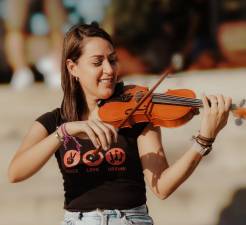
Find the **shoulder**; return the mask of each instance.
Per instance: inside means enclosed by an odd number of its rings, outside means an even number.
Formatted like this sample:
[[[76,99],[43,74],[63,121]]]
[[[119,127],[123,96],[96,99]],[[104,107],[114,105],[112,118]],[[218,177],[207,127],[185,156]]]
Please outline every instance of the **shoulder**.
[[[61,109],[59,108],[57,108],[53,110],[45,113],[40,116],[36,119],[36,121],[42,124],[46,129],[49,135],[55,131],[56,127],[60,125],[63,122],[61,116]]]

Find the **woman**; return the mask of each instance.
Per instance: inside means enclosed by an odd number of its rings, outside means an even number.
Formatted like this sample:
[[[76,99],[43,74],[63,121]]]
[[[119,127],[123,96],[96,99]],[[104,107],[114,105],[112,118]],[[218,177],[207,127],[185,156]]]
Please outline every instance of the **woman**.
[[[162,199],[166,198],[185,180],[189,177],[204,155],[208,153],[211,149],[214,139],[227,122],[231,99],[225,98],[221,95],[203,97],[204,110],[199,135],[194,138],[194,144],[178,161],[171,166],[168,165],[161,141],[160,128],[144,123],[128,128],[117,130],[110,125],[102,122],[97,117],[98,99],[107,99],[113,95],[117,80],[117,57],[110,36],[95,24],[89,25],[79,25],[70,29],[64,38],[62,65],[62,86],[64,93],[63,101],[61,107],[39,117],[34,123],[14,157],[9,167],[9,178],[11,182],[17,182],[27,179],[35,173],[55,154],[64,180],[65,200],[65,214],[63,224],[107,224],[111,225],[122,224],[154,224],[147,212],[144,176],[155,195]],[[95,148],[103,149],[97,155],[93,154]]]

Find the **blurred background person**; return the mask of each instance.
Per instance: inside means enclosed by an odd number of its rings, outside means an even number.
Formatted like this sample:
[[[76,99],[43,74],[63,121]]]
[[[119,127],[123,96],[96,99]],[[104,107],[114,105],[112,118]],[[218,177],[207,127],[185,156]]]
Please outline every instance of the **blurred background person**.
[[[60,69],[59,67],[62,42],[62,30],[65,20],[65,12],[60,0],[51,0],[53,1],[44,0],[40,1],[36,0],[22,0],[18,1],[12,0],[5,1],[6,6],[5,21],[6,30],[5,39],[5,47],[7,59],[13,71],[13,75],[11,81],[11,86],[16,89],[21,89],[30,85],[34,82],[34,75],[29,65],[30,64],[27,53],[27,47],[28,39],[31,38],[30,34],[35,35],[48,35],[50,39],[48,44],[50,51],[40,58],[35,62],[38,70],[44,75],[45,81],[49,86],[54,87],[59,86],[60,82]],[[37,44],[30,47],[34,48],[30,51],[42,52],[42,47]]]
[[[6,59],[6,55],[4,49],[4,37],[5,33],[4,24],[4,20],[3,13],[5,9],[3,4],[4,2],[0,0],[0,63],[0,84],[3,83],[9,83],[10,81],[11,73],[11,69]]]

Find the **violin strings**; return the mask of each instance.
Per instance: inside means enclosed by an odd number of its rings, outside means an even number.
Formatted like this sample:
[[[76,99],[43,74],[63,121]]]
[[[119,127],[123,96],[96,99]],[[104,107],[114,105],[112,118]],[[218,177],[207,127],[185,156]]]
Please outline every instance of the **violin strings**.
[[[197,102],[181,101],[169,99],[159,99],[153,98],[153,102],[166,103],[178,104],[185,105],[190,106],[188,105],[195,106],[202,106],[202,104]]]
[[[202,107],[202,101],[199,99],[188,98],[179,96],[174,96],[162,94],[154,94],[152,100],[153,98],[153,102],[156,102],[170,104],[182,105],[187,106]]]
[[[169,99],[185,101],[187,102],[187,101],[191,102],[202,103],[202,101],[200,99],[190,98],[179,96],[172,95],[160,94],[153,94],[153,98],[158,99],[158,98],[163,99]],[[142,96],[140,95],[136,95],[136,99],[141,99]]]
[[[200,104],[194,104],[182,102],[176,101],[162,101],[164,102],[157,100],[158,101],[153,100],[153,102],[158,103],[162,103],[174,105],[189,106],[196,107],[200,108],[198,107],[202,107],[202,105]]]
[[[167,103],[175,105],[179,105],[190,106],[202,107],[202,104],[198,103],[187,102],[174,100],[163,99],[165,100],[161,99],[163,100],[157,99],[153,99],[153,102],[160,103],[164,103],[168,104]]]
[[[199,99],[190,98],[179,96],[167,95],[163,95],[157,94],[159,95],[153,95],[154,98],[166,99],[179,100],[187,102],[190,102],[201,103],[203,102]]]
[[[186,101],[187,100],[194,102],[198,102],[201,103],[202,101],[203,100],[191,98],[179,96],[172,95],[162,94],[153,94],[153,97],[158,97],[160,98],[165,97],[163,98],[167,97],[173,99],[178,99]]]

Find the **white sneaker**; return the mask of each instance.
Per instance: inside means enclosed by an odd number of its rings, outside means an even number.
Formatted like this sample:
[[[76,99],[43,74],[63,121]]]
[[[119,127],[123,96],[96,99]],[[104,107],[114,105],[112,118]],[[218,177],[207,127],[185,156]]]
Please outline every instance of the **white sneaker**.
[[[51,57],[44,57],[36,63],[36,68],[43,74],[45,83],[50,87],[53,88],[57,88],[61,86],[61,75],[57,68],[56,67],[54,61]]]
[[[32,71],[27,67],[24,68],[19,70],[15,72],[14,73],[13,75],[10,83],[13,89],[20,90],[21,90],[32,85],[34,82],[34,75]]]

